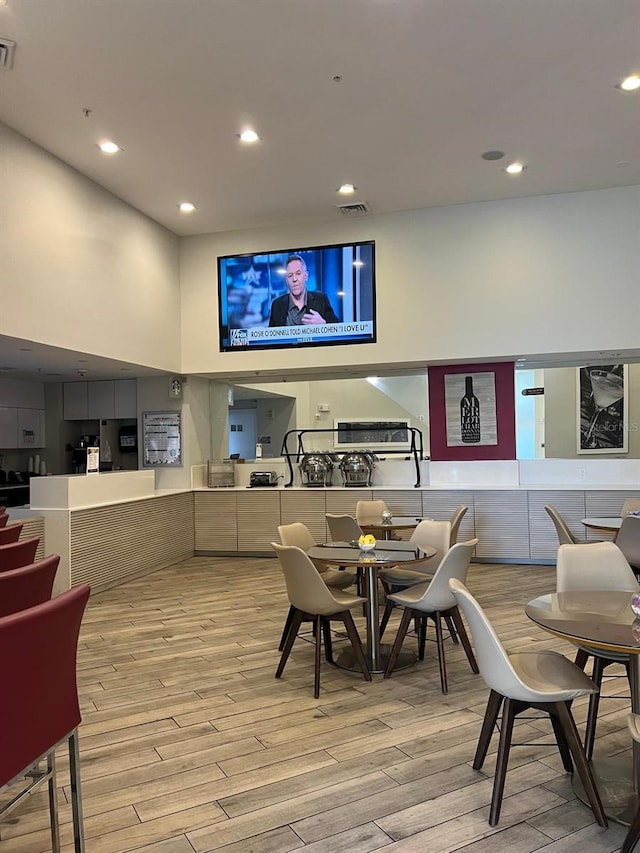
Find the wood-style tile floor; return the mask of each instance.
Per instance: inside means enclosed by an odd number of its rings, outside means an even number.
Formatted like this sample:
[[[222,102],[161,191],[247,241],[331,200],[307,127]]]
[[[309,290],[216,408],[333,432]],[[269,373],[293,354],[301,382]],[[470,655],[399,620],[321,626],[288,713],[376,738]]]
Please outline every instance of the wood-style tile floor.
[[[323,663],[320,699],[312,698],[313,646],[298,640],[282,679],[276,682],[277,646],[287,607],[283,582],[276,559],[195,558],[91,598],[82,628],[78,666],[83,716],[80,739],[87,853],[283,853],[304,848],[309,853],[411,853],[419,851],[605,853],[619,849],[626,830],[613,823],[606,831],[596,825],[589,810],[575,798],[545,720],[529,719],[517,724],[515,740],[535,744],[513,747],[499,826],[492,829],[487,823],[496,743],[481,773],[471,767],[487,693],[481,678],[472,674],[460,648],[446,642],[450,693],[441,695],[434,644],[428,644],[426,661],[385,680],[375,675],[372,683]],[[573,656],[572,647],[542,632],[524,616],[523,605],[537,594],[553,590],[554,568],[534,566],[473,565],[467,580],[508,648],[556,648]],[[39,853],[50,850],[45,792],[34,796],[1,825],[0,853]],[[630,748],[625,719],[629,707],[628,698],[602,700],[595,755],[611,754]],[[64,852],[72,850],[66,753],[60,749],[58,781]],[[606,679],[603,694],[626,694],[625,678]],[[579,727],[584,725],[586,702],[573,704]],[[46,715],[47,696],[33,696]],[[398,621],[395,616],[385,639],[393,638]]]

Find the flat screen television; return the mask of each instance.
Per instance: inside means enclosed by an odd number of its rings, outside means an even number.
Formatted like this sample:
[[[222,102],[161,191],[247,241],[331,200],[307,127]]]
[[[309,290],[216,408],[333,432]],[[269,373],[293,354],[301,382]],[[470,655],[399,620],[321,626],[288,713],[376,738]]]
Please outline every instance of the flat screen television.
[[[326,246],[284,249],[263,253],[224,256],[218,258],[220,337],[220,352],[228,352],[251,349],[282,348],[376,342],[375,281],[375,242],[369,241]],[[292,301],[306,292],[301,308]]]

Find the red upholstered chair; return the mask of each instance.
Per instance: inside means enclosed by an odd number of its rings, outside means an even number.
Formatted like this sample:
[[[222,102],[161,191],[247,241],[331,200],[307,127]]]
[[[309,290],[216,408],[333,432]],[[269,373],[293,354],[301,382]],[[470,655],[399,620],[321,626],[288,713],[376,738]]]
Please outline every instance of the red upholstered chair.
[[[28,772],[31,780],[0,812],[0,820],[38,784],[48,781],[52,846],[54,853],[60,850],[55,769],[55,746],[68,739],[70,764],[71,794],[75,853],[85,853],[80,785],[77,728],[81,720],[77,693],[76,660],[79,629],[90,591],[88,584],[74,588],[49,601],[0,619],[0,659],[2,663],[2,701],[0,705],[0,788],[22,778]],[[34,700],[38,696],[46,697],[46,706]],[[46,770],[38,768],[41,759],[46,761]]]
[[[53,555],[24,567],[0,573],[0,618],[35,606],[51,599],[53,585],[60,559],[58,555]]]
[[[26,566],[34,562],[37,549],[40,541],[38,537],[34,537],[5,545],[0,545],[0,572],[7,571]]]
[[[19,540],[20,534],[23,528],[23,523],[17,523],[0,528],[0,546],[16,542]]]
[[[5,512],[0,511],[0,528],[4,528],[7,524],[9,520],[9,517],[5,510]]]

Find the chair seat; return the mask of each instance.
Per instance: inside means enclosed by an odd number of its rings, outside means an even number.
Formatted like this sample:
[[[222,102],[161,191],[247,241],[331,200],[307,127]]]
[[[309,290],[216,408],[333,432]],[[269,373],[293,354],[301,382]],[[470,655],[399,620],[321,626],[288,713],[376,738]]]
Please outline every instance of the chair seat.
[[[343,589],[355,583],[356,579],[355,574],[345,571],[338,571],[331,568],[321,572],[321,577],[325,584],[333,589]]]
[[[343,590],[331,588],[331,594],[336,602],[336,606],[330,612],[324,613],[324,612],[320,615],[331,615],[353,607],[357,605],[366,603],[366,598],[342,591]]]
[[[392,586],[411,586],[417,584],[423,584],[430,581],[431,573],[425,573],[406,568],[396,567],[391,567],[379,571],[378,576],[380,580]]]
[[[565,702],[584,695],[597,692],[597,688],[591,679],[572,662],[559,653],[552,651],[532,652],[509,653],[509,659],[518,676],[524,683],[523,687],[515,686],[510,692],[512,698],[526,702]]]
[[[581,644],[576,647],[594,657],[599,657],[607,660],[624,664],[628,663],[629,659],[629,654],[614,652],[616,651],[604,651],[595,647]]]

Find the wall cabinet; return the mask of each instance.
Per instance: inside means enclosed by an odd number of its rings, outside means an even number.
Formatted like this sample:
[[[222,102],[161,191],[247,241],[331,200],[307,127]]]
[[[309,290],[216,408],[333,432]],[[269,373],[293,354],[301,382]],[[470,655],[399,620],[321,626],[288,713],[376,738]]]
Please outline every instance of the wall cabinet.
[[[0,448],[14,449],[17,445],[17,416],[18,408],[0,407]]]
[[[65,420],[106,420],[131,418],[135,419],[137,415],[137,379],[129,380],[105,380],[89,382],[76,382],[64,383],[63,390],[63,411]]]
[[[35,448],[43,448],[45,444],[45,411],[36,409],[27,409],[19,408],[17,411],[17,447],[26,449]]]

